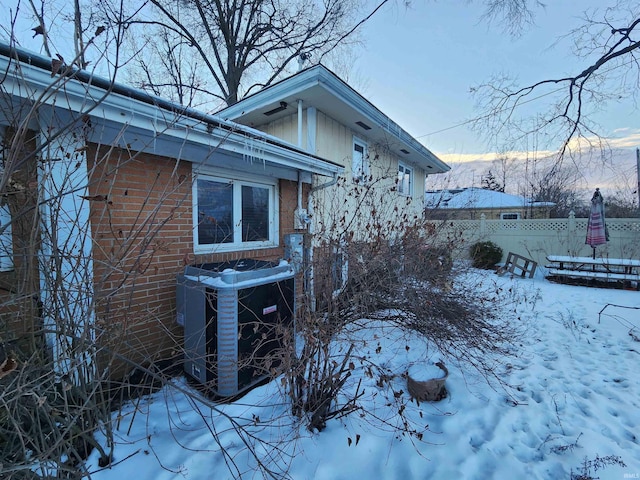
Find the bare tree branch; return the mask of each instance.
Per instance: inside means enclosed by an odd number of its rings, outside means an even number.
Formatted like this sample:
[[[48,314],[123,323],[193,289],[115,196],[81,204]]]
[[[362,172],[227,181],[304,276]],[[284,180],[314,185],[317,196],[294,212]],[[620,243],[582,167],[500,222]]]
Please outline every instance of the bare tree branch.
[[[526,27],[534,22],[535,18],[534,12],[536,8],[541,8],[545,5],[539,0],[487,0],[485,12],[481,19],[489,22],[496,21],[502,24],[507,31],[513,35],[517,35]]]
[[[571,150],[575,139],[588,137],[599,138],[598,129],[592,119],[593,109],[609,100],[618,100],[625,97],[634,97],[640,76],[638,53],[640,49],[640,40],[637,36],[640,29],[640,10],[628,12],[631,18],[617,20],[622,26],[614,27],[611,21],[598,22],[590,17],[585,17],[585,26],[571,33],[577,43],[576,53],[583,55],[590,63],[577,74],[541,80],[523,87],[517,87],[505,78],[494,79],[473,89],[480,108],[486,110],[486,114],[476,120],[475,127],[494,139],[507,137],[508,141],[522,140],[533,134],[548,134],[550,141],[560,141],[557,154],[559,161]],[[528,121],[518,115],[520,107],[534,99],[539,99],[546,96],[556,99],[546,113]],[[606,14],[624,14],[615,10],[607,10]]]
[[[169,30],[180,36],[201,60],[209,75],[215,82],[216,89],[211,93],[229,104],[237,102],[240,97],[256,88],[272,83],[302,54],[314,53],[314,58],[320,61],[324,54],[350,38],[362,24],[372,17],[388,0],[377,2],[372,12],[354,23],[353,18],[358,14],[359,4],[345,0],[300,0],[293,2],[278,0],[233,1],[229,0],[188,0],[186,7],[181,4],[176,6],[163,0],[149,0],[158,13],[154,19],[140,18],[131,23],[135,26],[147,25]]]

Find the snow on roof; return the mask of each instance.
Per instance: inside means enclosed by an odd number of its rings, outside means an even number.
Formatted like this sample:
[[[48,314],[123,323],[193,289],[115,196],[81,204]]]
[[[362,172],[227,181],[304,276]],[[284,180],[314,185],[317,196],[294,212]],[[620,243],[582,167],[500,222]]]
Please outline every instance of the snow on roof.
[[[524,197],[491,190],[474,187],[468,188],[434,191],[429,191],[425,193],[425,204],[426,208],[470,209],[515,208],[529,206],[540,207],[551,206],[555,205],[550,202],[531,202]]]

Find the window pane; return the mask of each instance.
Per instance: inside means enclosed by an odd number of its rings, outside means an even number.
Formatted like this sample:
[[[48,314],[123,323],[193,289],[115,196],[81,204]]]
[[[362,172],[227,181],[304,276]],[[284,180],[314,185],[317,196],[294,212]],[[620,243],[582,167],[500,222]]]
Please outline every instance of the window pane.
[[[197,179],[198,227],[198,244],[208,244],[233,243],[233,185],[230,183],[226,183]]]
[[[405,167],[403,183],[403,193],[407,194],[408,196],[411,192],[411,169]]]
[[[260,187],[248,186],[242,186],[242,241],[269,241],[269,189]]]
[[[398,175],[398,192],[406,195],[410,195],[411,191],[411,169],[404,166],[399,164]]]
[[[363,180],[367,173],[367,168],[365,154],[365,149],[364,145],[354,142],[354,148],[352,160],[352,175],[354,180]]]

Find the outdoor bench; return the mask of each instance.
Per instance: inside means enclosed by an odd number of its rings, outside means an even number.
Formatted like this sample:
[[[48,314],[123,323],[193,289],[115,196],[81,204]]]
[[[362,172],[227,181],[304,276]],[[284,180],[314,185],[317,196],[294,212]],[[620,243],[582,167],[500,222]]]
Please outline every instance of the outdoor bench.
[[[550,263],[546,266],[548,273],[547,277],[595,280],[610,282],[622,282],[625,284],[632,282],[636,284],[636,288],[640,289],[640,260],[633,259],[600,258],[565,256],[557,256],[551,255],[546,257]]]

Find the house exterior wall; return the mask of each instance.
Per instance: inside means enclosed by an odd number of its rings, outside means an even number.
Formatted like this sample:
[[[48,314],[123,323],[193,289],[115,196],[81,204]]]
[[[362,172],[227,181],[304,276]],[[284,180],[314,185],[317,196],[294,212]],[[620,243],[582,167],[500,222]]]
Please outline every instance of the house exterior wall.
[[[429,209],[426,214],[428,218],[441,219],[474,220],[480,220],[483,214],[487,220],[501,220],[501,214],[515,213],[519,214],[521,219],[545,219],[549,218],[549,209],[545,207],[523,208],[525,207],[507,207],[503,208],[475,208],[455,209],[451,208],[433,209]]]
[[[317,117],[317,130],[316,134],[317,154],[342,164],[345,168],[345,175],[351,179],[351,163],[354,132],[319,110]],[[365,136],[357,136],[363,140],[365,140]]]
[[[388,234],[401,223],[410,222],[422,216],[425,173],[423,169],[410,165],[413,170],[413,185],[411,197],[400,195],[397,190],[398,158],[390,155],[383,145],[375,145],[369,142],[365,133],[352,130],[319,110],[316,115],[316,132],[309,132],[307,119],[308,109],[303,109],[302,148],[307,148],[307,135],[314,136],[315,149],[314,154],[345,166],[345,172],[332,187],[318,189],[313,195],[314,202],[313,209],[314,233],[330,237],[337,233],[356,239],[366,240],[367,225],[380,224]],[[294,144],[298,143],[298,129],[297,112],[283,118],[257,127],[267,133]],[[352,161],[354,137],[367,143],[371,179],[366,182],[355,183],[352,178]],[[315,178],[315,187],[329,182],[327,178]]]
[[[105,348],[102,362],[109,361],[113,351],[143,365],[161,358],[175,357],[180,354],[182,329],[176,323],[175,297],[176,277],[187,264],[230,261],[245,258],[274,261],[284,258],[282,236],[293,231],[293,213],[297,200],[297,183],[281,180],[279,184],[280,222],[280,238],[279,247],[194,255],[192,204],[192,164],[154,155],[130,153],[123,150],[99,148],[93,144],[88,158],[90,172],[91,220],[93,241],[96,323],[102,332],[97,341]]]
[[[290,143],[294,145],[298,145],[298,129],[297,112],[277,120],[258,127],[257,128],[267,133]],[[303,135],[303,143],[302,147],[306,149],[306,136]],[[303,129],[306,129],[306,114],[303,118],[304,125]]]
[[[396,229],[404,224],[411,223],[422,215],[425,171],[409,164],[413,171],[412,195],[408,197],[397,192],[398,158],[390,154],[384,145],[371,143],[363,132],[354,131],[321,112],[318,112],[317,149],[318,154],[344,165],[346,174],[333,187],[320,190],[314,198],[315,204],[314,209],[318,215],[321,224],[319,229],[334,229],[355,240],[371,240],[372,226],[374,239],[379,234],[387,238],[392,237]],[[355,138],[366,143],[370,177],[364,182],[354,181],[352,174],[353,142]],[[326,181],[322,178],[319,183]],[[327,232],[330,237],[332,232]]]

